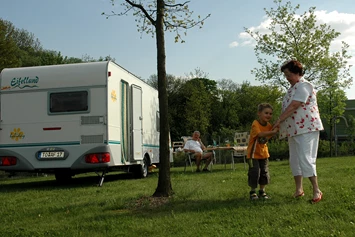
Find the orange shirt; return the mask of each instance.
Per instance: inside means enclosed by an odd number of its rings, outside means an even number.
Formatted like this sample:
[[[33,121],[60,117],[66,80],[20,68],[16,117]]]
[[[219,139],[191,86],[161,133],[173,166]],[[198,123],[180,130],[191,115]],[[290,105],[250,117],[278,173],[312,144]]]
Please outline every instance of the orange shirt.
[[[250,136],[249,142],[247,150],[247,158],[260,159],[265,159],[269,158],[269,154],[267,144],[267,139],[266,137],[260,138],[257,136],[260,132],[271,131],[273,126],[269,123],[263,126],[256,120],[254,120],[251,127]]]

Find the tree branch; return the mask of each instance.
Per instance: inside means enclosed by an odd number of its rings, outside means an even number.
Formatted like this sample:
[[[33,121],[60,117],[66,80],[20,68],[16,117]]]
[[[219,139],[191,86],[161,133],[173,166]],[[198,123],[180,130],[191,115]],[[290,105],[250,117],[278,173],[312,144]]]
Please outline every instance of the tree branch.
[[[140,9],[149,20],[155,27],[156,23],[156,22],[150,15],[146,10],[141,4],[137,4],[133,2],[132,2],[129,0],[124,0],[133,7]]]
[[[196,26],[197,25],[201,24],[203,22],[209,17],[210,17],[211,14],[208,14],[206,17],[196,22],[189,22],[189,24],[185,24],[181,25],[177,24],[173,24],[169,21],[164,21],[164,26],[165,24],[166,28],[182,28],[188,30],[186,29],[190,29]]]
[[[165,6],[170,7],[175,7],[179,6],[182,7],[191,1],[187,1],[185,2],[181,4],[182,3],[178,4],[174,4],[174,5],[169,4],[165,4]]]

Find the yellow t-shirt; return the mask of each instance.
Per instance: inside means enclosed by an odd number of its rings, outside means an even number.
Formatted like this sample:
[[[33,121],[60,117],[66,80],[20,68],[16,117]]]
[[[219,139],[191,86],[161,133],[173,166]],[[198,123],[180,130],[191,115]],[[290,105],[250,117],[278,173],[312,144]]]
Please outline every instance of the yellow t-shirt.
[[[250,136],[249,142],[247,150],[247,158],[260,159],[265,159],[269,158],[269,154],[267,144],[267,138],[265,137],[260,138],[257,136],[260,132],[271,131],[273,126],[269,123],[263,126],[256,120],[254,120],[251,127]]]

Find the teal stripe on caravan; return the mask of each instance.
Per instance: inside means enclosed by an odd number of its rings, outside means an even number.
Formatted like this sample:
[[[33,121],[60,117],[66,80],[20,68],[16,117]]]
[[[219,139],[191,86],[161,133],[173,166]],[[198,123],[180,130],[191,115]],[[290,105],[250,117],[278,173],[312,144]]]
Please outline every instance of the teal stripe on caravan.
[[[75,145],[80,145],[80,142],[78,141],[75,141],[71,142],[62,142],[44,143],[31,143],[13,144],[0,144],[0,148],[4,148],[21,147],[30,147],[47,146],[57,146],[70,145],[68,146]]]
[[[159,145],[147,144],[143,144],[144,147],[155,148],[159,148]]]
[[[122,143],[119,141],[110,140],[109,139],[108,144],[111,144],[118,145]],[[107,142],[106,141],[106,143],[107,143]]]

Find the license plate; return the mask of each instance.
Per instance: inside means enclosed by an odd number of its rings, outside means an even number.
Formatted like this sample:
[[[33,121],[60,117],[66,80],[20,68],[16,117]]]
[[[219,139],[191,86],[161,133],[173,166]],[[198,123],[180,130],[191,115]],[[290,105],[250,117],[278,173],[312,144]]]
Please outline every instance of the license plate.
[[[43,158],[64,158],[64,151],[52,151],[50,152],[40,152],[40,156],[38,157]]]

